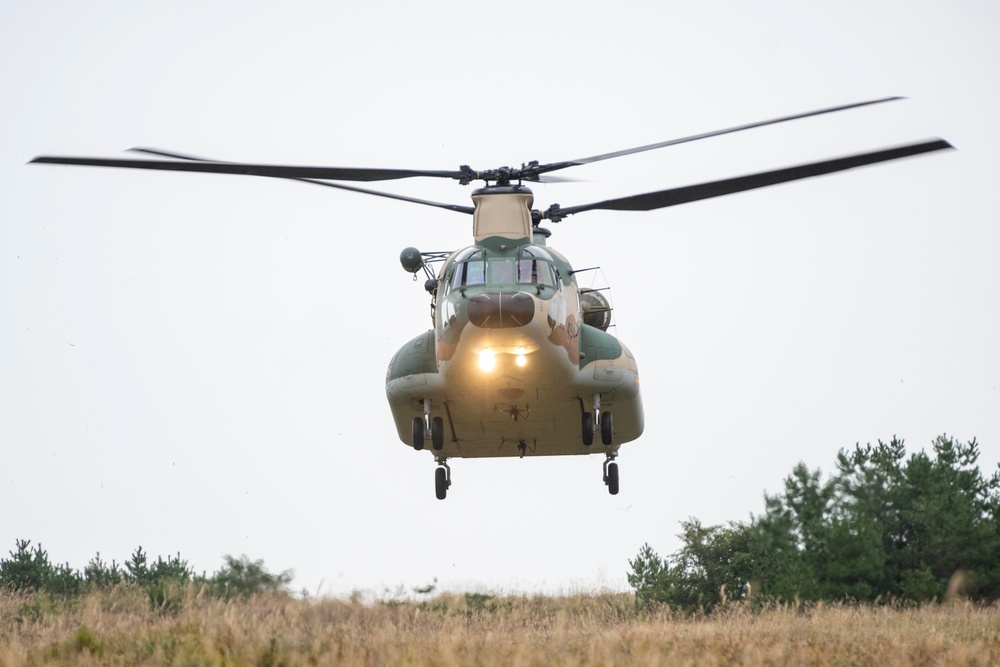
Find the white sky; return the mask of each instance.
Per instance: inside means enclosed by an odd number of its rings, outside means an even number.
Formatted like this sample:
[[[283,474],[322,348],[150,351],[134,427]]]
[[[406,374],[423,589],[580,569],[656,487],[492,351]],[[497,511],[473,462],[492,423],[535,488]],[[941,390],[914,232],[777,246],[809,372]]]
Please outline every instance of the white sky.
[[[1000,167],[1000,6],[991,1],[797,2],[497,3],[0,1],[0,554],[22,537],[44,544],[52,558],[81,569],[95,552],[122,562],[138,544],[153,556],[180,552],[196,569],[213,572],[227,553],[263,558],[271,570],[296,569],[295,586],[332,595],[438,582],[449,588],[518,591],[624,588],[628,561],[645,541],[665,555],[678,547],[679,521],[692,515],[709,524],[748,518],[800,460],[829,471],[839,448],[900,435],[913,452],[944,432],[981,443],[985,471],[1000,462]],[[621,494],[612,498],[601,482],[602,457],[452,461],[454,484],[445,503],[434,499],[432,456],[398,442],[384,395],[384,369],[396,349],[429,326],[427,296],[397,264],[400,249],[450,250],[470,243],[471,218],[449,212],[295,183],[234,176],[158,173],[24,164],[38,154],[113,156],[132,146],[150,146],[222,159],[292,164],[447,169],[570,159],[793,113],[892,95],[907,99],[563,171],[582,182],[534,187],[537,208],[574,205],[942,136],[959,150],[649,213],[589,212],[556,225],[551,243],[579,267],[601,265],[611,284],[619,334],[639,359],[647,417],[646,434],[621,450]],[[469,187],[415,178],[383,189],[468,205]]]

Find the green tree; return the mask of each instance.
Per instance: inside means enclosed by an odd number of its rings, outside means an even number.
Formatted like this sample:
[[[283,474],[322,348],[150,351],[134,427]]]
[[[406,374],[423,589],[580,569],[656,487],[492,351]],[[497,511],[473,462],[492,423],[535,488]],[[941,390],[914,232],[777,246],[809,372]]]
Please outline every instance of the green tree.
[[[6,587],[20,591],[38,591],[42,590],[52,571],[52,567],[47,554],[39,543],[34,549],[30,549],[30,540],[15,540],[16,549],[10,552],[11,559],[0,560],[0,587]]]
[[[765,515],[756,523],[779,556],[768,572],[766,589],[771,593],[787,599],[792,593],[806,599],[875,601],[880,598],[899,598],[918,601],[942,598],[949,580],[957,571],[971,571],[980,584],[977,596],[996,600],[996,583],[1000,578],[1000,536],[997,517],[1000,476],[984,477],[977,466],[979,451],[975,440],[963,444],[943,434],[934,440],[931,453],[920,451],[907,458],[903,440],[897,439],[838,452],[834,477],[822,483],[819,471],[809,473],[801,463],[786,481],[783,496],[767,496]]]
[[[273,591],[286,591],[288,584],[292,581],[293,574],[291,570],[284,571],[280,573],[271,573],[265,568],[262,560],[252,561],[244,554],[239,559],[229,555],[224,555],[225,565],[210,579],[214,592],[218,595],[227,599],[240,596],[247,597],[257,594]]]
[[[52,595],[67,596],[73,596],[81,594],[83,591],[85,583],[83,576],[76,570],[72,568],[67,563],[52,567],[45,580],[44,586],[44,590]]]
[[[820,471],[799,463],[785,481],[783,493],[765,496],[765,512],[747,522],[705,528],[695,518],[682,523],[682,548],[670,558],[660,560],[647,544],[634,561],[629,579],[637,593],[637,606],[653,600],[690,609],[699,605],[709,610],[722,601],[722,585],[729,600],[740,599],[741,585],[753,581],[763,595],[780,600],[874,601],[900,599],[921,602],[943,598],[950,582],[963,580],[966,594],[983,601],[1000,600],[1000,472],[985,478],[977,466],[979,450],[975,440],[964,444],[944,434],[933,441],[930,454],[922,451],[907,457],[902,439],[839,451],[834,474],[824,481]]]
[[[679,536],[683,544],[677,552],[668,558],[661,558],[648,544],[644,545],[635,559],[629,561],[632,570],[626,577],[636,593],[636,606],[641,609],[663,604],[688,612],[712,610],[728,602],[745,600],[748,583],[758,577],[757,564],[760,560],[758,542],[750,525],[740,523],[706,527],[693,518],[681,523],[683,531]]]
[[[114,586],[120,583],[124,580],[124,574],[113,559],[109,567],[102,559],[99,552],[85,566],[83,574],[85,582],[93,588],[102,589],[106,589]]]
[[[642,547],[634,560],[629,560],[629,565],[632,569],[627,575],[628,584],[635,590],[635,601],[637,610],[646,609],[661,601],[660,596],[666,585],[667,565],[647,542]]]
[[[140,545],[131,555],[130,560],[125,563],[125,572],[124,577],[127,582],[143,587],[147,586],[151,580],[151,574],[147,564],[148,558]]]

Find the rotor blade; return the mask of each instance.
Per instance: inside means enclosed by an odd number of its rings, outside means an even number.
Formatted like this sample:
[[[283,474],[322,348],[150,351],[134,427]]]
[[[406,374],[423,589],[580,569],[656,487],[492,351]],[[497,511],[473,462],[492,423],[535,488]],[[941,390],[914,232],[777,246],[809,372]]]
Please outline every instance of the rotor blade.
[[[540,176],[536,182],[547,184],[562,183],[570,183],[581,182],[580,179],[559,176],[545,175]]]
[[[252,164],[202,161],[182,162],[154,160],[141,160],[47,156],[38,156],[30,163],[39,163],[126,168],[249,175],[283,178],[310,178],[353,181],[369,181],[390,180],[422,176],[445,178],[460,180],[467,177],[467,173],[460,171],[444,171],[362,168],[320,167]]]
[[[314,179],[293,177],[285,177],[289,180],[293,180],[337,189],[350,191],[420,204],[473,215],[474,207],[450,204],[415,198],[406,196],[328,182]],[[219,162],[189,155],[164,151],[156,149],[142,148],[131,148],[130,152],[135,152],[198,162]]]
[[[860,107],[903,99],[905,98],[897,96],[893,96],[879,99],[827,108],[728,128],[665,141],[569,161],[552,163],[538,166],[537,173],[544,173],[568,167],[581,165],[674,145],[778,123]]]
[[[802,179],[939,150],[954,148],[947,142],[939,138],[924,142],[797,166],[671,189],[565,208],[553,207],[551,219],[594,209],[644,211],[653,210]],[[548,210],[543,217],[550,217]]]

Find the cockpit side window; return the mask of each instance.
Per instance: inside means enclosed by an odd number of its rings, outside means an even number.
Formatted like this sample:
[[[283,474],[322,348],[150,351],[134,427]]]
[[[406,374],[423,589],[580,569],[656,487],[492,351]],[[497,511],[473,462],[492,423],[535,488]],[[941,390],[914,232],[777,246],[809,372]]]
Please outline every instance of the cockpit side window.
[[[538,284],[551,287],[556,285],[555,273],[551,264],[545,262],[532,259],[520,259],[518,262],[518,283]]]
[[[441,280],[442,292],[441,297],[446,296],[450,291],[455,271],[455,265],[453,264],[445,269],[443,276]]]
[[[553,257],[544,249],[537,246],[527,246],[522,249],[521,257],[518,261],[518,283],[537,284],[552,287],[557,286],[556,272],[551,262]]]

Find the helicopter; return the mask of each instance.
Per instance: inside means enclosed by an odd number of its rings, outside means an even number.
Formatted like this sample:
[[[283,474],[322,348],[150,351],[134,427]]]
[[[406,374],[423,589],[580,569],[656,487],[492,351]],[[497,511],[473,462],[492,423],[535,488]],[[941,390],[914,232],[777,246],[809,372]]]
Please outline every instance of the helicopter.
[[[530,162],[480,171],[463,164],[456,170],[431,170],[270,165],[220,161],[157,149],[135,148],[130,151],[167,160],[38,156],[30,162],[37,163],[247,175],[287,179],[450,210],[472,216],[473,244],[453,251],[423,252],[409,246],[400,253],[401,267],[415,278],[423,272],[425,289],[430,296],[432,327],[405,343],[389,362],[385,379],[386,395],[400,441],[414,450],[429,449],[435,459],[435,496],[444,501],[452,482],[449,458],[462,458],[604,454],[603,481],[610,495],[619,494],[618,448],[640,437],[645,426],[637,361],[627,346],[610,332],[613,310],[603,288],[582,287],[576,276],[593,269],[574,269],[569,260],[547,243],[551,233],[541,222],[559,223],[569,216],[594,210],[649,211],[954,147],[940,138],[752,174],[568,207],[553,204],[543,211],[534,208],[533,193],[524,183],[559,181],[550,172],[754,128],[902,99],[887,97],[776,118],[562,162]],[[462,184],[484,183],[471,193],[472,206],[441,203],[331,181],[373,182],[416,177],[445,178]]]

